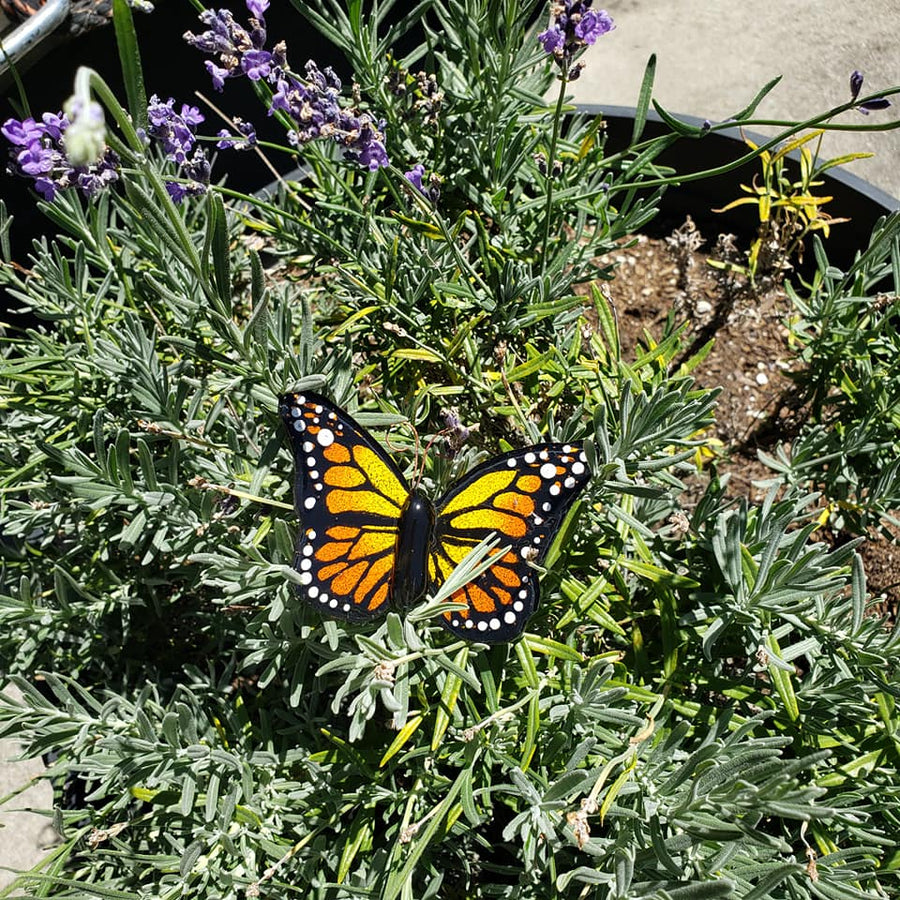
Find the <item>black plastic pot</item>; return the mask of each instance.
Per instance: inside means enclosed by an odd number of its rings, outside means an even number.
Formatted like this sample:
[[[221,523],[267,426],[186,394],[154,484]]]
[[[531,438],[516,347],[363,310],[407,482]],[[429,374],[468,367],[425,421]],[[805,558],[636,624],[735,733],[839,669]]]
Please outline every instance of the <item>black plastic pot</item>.
[[[185,31],[203,31],[195,9],[187,2],[160,2],[153,14],[134,13],[148,98],[153,94],[198,106],[207,118],[202,132],[213,134],[226,125],[195,95],[200,92],[230,115],[254,122],[260,138],[284,143],[284,131],[271,119],[246,78],[229,80],[222,95],[215,92],[204,64],[205,56],[180,39]],[[21,74],[32,115],[46,111],[57,112],[72,93],[76,70],[82,65],[95,69],[120,99],[125,97],[115,34],[111,24],[61,42],[50,55],[35,61]],[[347,66],[337,51],[308,28],[297,28],[300,17],[289,2],[275,2],[266,16],[270,35],[288,34],[290,55],[301,67],[307,58],[314,57],[323,65],[332,65],[339,71]],[[35,196],[24,178],[3,178],[2,198],[15,218],[11,238],[14,259],[24,261],[34,238],[52,231],[52,225],[36,207]],[[254,152],[232,153],[228,161],[229,187],[250,192],[271,180],[271,173]],[[0,98],[0,121],[20,116],[18,92],[11,80],[5,81]],[[270,158],[283,172],[294,167],[295,161],[287,156]],[[0,172],[5,168],[9,146],[0,138]],[[245,20],[247,13],[243,4],[225,3]],[[54,33],[47,42],[59,42],[60,36]]]
[[[745,246],[754,238],[759,221],[756,208],[748,204],[719,214],[712,211],[743,195],[740,184],[750,185],[761,170],[757,159],[728,173],[668,188],[661,201],[659,215],[643,229],[644,233],[656,237],[668,235],[690,215],[709,242],[720,233],[734,233]],[[824,173],[822,186],[816,194],[833,197],[825,209],[831,216],[850,218],[852,224],[840,225],[831,230],[826,246],[830,261],[839,266],[849,265],[858,249],[864,247],[875,224],[883,216],[900,208],[900,200],[847,171],[836,168]],[[700,139],[684,137],[663,152],[656,161],[659,165],[670,166],[680,174],[688,174],[721,166],[746,154],[748,148],[738,127],[725,131],[708,133]],[[635,108],[584,104],[577,107],[580,113],[592,116],[602,115],[608,136],[607,151],[615,152],[628,146],[632,138]],[[642,140],[669,133],[670,129],[655,112],[650,112]],[[770,138],[745,130],[744,135],[759,146]],[[700,127],[703,119],[676,114],[681,121]],[[797,154],[788,157],[798,173]]]

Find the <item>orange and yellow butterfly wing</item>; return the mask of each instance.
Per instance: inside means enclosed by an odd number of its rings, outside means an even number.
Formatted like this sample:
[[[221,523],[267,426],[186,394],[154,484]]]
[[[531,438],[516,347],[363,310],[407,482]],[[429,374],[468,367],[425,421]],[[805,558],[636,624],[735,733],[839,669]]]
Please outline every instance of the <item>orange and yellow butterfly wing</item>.
[[[573,444],[545,444],[509,453],[487,461],[454,485],[438,505],[433,544],[429,559],[429,578],[434,585],[440,585],[475,545],[494,531],[509,550],[502,554],[496,549],[497,561],[478,577],[453,594],[451,600],[466,604],[466,610],[446,613],[442,622],[449,630],[465,638],[493,643],[506,642],[519,635],[536,606],[538,595],[537,573],[531,566],[542,561],[571,504],[590,479],[590,473],[582,446]]]
[[[297,542],[294,566],[300,574],[300,592],[323,613],[351,621],[364,621],[383,613],[391,595],[395,564],[395,553],[401,513],[410,494],[402,475],[381,447],[348,414],[317,393],[305,391],[282,395],[278,409],[291,438],[296,467],[295,502],[301,521]]]

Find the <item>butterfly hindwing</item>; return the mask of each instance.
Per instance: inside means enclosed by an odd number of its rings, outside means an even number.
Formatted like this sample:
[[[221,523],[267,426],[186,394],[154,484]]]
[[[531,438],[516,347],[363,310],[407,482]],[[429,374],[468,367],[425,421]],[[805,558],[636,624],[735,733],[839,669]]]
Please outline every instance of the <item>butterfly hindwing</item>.
[[[500,556],[495,564],[452,596],[452,601],[466,603],[466,611],[446,613],[442,621],[451,632],[470,639],[494,643],[510,641],[522,631],[538,600],[538,580],[533,565],[541,562],[572,503],[591,477],[582,447],[575,444],[544,444],[498,456],[477,467],[453,487],[438,504],[433,546],[429,561],[429,574],[433,584],[443,583],[455,567],[475,545],[494,531],[508,550]]]
[[[400,516],[410,493],[399,470],[374,439],[345,412],[314,392],[302,391],[281,396],[278,409],[290,434],[296,467],[295,504],[301,520],[294,565],[301,577],[301,594],[324,614],[352,621],[364,621],[382,614],[391,596]]]

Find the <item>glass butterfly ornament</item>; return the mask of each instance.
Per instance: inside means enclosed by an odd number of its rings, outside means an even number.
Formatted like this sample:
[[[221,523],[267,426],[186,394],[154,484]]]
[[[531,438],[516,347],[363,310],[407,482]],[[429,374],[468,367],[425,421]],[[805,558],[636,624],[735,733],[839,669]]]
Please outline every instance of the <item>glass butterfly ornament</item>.
[[[536,607],[539,587],[535,566],[541,562],[567,512],[591,476],[583,448],[578,444],[547,443],[517,450],[487,460],[460,479],[435,504],[418,488],[410,489],[392,458],[349,414],[316,392],[304,391],[282,395],[278,409],[290,436],[296,465],[295,502],[301,522],[294,565],[300,576],[299,592],[324,614],[352,622],[363,622],[385,614],[390,604],[404,609],[444,583],[456,567],[480,541],[495,533],[504,545],[489,552],[497,560],[449,598],[464,606],[441,615],[441,622],[450,632],[468,639],[492,643],[508,642],[519,635]]]

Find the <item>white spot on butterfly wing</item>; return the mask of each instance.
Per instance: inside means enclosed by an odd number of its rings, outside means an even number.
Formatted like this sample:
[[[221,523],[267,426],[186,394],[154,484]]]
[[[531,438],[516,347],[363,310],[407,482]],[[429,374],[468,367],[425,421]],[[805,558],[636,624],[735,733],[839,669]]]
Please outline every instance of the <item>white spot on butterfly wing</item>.
[[[334,443],[335,437],[333,432],[327,428],[321,428],[317,434],[316,439],[320,446],[327,447]]]

